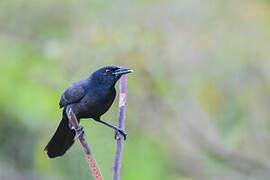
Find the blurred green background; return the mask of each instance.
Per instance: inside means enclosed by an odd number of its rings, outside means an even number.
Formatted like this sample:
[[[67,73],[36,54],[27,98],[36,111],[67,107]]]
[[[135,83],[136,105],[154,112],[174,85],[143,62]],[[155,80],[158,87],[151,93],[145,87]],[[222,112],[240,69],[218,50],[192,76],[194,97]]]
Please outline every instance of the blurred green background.
[[[125,66],[134,69],[135,73],[129,75],[128,82],[129,95],[126,128],[129,137],[125,143],[122,172],[122,180],[129,180],[266,180],[270,179],[270,50],[270,3],[266,0],[144,0],[76,0],[0,0],[0,180],[64,180],[92,179],[82,148],[78,142],[61,158],[50,160],[42,150],[54,132],[61,118],[61,110],[57,107],[61,94],[72,82],[87,76],[97,68],[107,65]],[[112,179],[113,163],[115,151],[114,134],[112,130],[91,120],[83,120],[82,124],[86,130],[86,138],[91,145],[92,151],[105,180]],[[117,99],[108,113],[102,119],[115,124],[117,120]]]

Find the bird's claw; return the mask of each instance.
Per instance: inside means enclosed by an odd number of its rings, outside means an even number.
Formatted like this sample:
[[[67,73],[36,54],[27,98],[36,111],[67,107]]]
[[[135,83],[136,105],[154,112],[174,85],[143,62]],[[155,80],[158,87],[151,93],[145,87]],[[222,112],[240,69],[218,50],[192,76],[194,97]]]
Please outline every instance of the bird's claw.
[[[125,130],[118,128],[115,132],[115,139],[118,139],[119,138],[119,134],[121,134],[124,138],[124,140],[126,140],[127,132],[126,134]]]
[[[84,136],[85,132],[84,127],[83,126],[79,126],[76,130],[75,128],[76,134],[74,138],[74,141],[78,139],[81,135]]]

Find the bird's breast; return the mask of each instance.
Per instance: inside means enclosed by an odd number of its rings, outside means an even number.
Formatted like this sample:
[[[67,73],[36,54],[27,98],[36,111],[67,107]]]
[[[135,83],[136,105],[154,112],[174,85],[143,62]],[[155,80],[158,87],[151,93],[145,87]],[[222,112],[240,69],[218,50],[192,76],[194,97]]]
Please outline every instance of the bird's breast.
[[[114,92],[116,91],[96,90],[93,92],[88,92],[84,98],[83,98],[79,104],[80,107],[78,107],[79,112],[78,113],[81,118],[97,118],[106,113],[111,106],[115,98],[116,93]]]

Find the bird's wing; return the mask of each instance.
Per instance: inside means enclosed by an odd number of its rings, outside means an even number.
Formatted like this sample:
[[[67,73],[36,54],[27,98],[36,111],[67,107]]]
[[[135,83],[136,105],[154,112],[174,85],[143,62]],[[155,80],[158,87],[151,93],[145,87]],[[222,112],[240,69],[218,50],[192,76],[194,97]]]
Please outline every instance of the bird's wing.
[[[86,92],[87,79],[82,79],[74,83],[66,89],[66,91],[62,94],[61,99],[59,104],[61,108],[70,104],[78,102],[85,96]]]

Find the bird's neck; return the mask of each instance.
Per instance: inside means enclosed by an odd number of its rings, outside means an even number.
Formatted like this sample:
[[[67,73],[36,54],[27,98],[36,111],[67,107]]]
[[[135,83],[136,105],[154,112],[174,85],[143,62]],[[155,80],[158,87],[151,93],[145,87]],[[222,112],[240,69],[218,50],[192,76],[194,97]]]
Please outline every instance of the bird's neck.
[[[115,89],[114,85],[115,87],[116,82],[112,82],[112,81],[105,80],[102,78],[92,78],[90,75],[89,80],[91,87],[100,88],[106,89],[110,89],[114,90]]]

